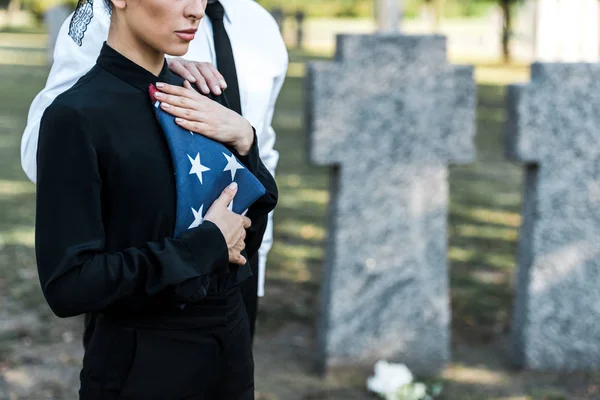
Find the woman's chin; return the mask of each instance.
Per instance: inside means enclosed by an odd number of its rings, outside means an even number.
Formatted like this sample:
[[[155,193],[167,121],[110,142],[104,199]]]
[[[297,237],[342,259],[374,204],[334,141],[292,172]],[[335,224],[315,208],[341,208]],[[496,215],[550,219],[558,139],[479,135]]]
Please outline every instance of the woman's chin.
[[[178,57],[184,56],[188,52],[189,46],[189,41],[184,43],[173,44],[168,46],[167,47],[164,52],[169,55],[173,56]]]

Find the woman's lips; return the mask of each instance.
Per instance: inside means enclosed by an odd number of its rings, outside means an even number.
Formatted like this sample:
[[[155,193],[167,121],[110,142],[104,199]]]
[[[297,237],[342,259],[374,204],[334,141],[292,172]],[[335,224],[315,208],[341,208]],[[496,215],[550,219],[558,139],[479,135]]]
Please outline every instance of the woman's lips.
[[[182,39],[188,41],[189,41],[193,40],[197,31],[196,29],[190,29],[188,30],[176,31],[175,33]]]

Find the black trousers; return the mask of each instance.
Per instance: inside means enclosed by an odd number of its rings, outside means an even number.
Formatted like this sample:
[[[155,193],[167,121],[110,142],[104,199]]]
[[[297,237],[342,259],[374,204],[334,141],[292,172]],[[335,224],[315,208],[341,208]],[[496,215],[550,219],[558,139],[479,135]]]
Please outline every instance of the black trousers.
[[[254,336],[256,324],[258,308],[258,298],[257,294],[258,286],[259,257],[257,252],[254,257],[250,259],[249,263],[252,271],[252,276],[240,285],[244,302],[248,316],[251,335],[252,339]]]
[[[93,332],[84,357],[81,378],[80,400],[177,400],[181,399],[198,400],[254,400],[254,366],[248,319],[238,286],[230,290],[224,295],[209,295],[200,303],[158,318],[137,316],[127,318],[97,315]]]

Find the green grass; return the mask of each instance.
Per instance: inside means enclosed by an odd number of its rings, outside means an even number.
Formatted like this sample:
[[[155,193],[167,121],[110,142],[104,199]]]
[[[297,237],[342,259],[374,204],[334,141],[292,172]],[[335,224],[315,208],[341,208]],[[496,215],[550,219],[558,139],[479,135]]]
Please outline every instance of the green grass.
[[[37,285],[37,277],[35,273],[35,259],[33,249],[33,228],[35,204],[35,186],[27,180],[21,168],[19,155],[20,135],[23,131],[29,106],[34,96],[45,80],[48,71],[46,67],[17,66],[12,65],[0,65],[0,92],[3,94],[0,99],[0,293],[19,299],[32,308],[43,304]],[[12,35],[0,35],[0,59],[4,57],[3,45],[7,42],[5,38]]]
[[[478,157],[474,164],[450,167],[449,249],[454,361],[443,375],[445,399],[548,399],[592,398],[600,377],[589,374],[547,374],[511,371],[508,364],[504,344],[511,321],[516,244],[520,222],[522,171],[520,166],[506,162],[503,155],[504,89],[500,83],[527,79],[527,67],[486,64],[476,70],[480,82],[476,141]],[[261,303],[259,336],[268,337],[289,324],[300,324],[312,330],[318,314],[319,285],[323,267],[323,245],[327,234],[325,220],[328,205],[329,169],[311,166],[308,161],[302,108],[304,61],[315,59],[313,55],[293,52],[289,77],[281,94],[274,123],[281,158],[276,177],[280,188],[280,203],[275,215],[275,244],[269,257],[266,296]],[[17,57],[12,64],[0,65],[0,172],[0,301],[39,311],[48,319],[47,308],[41,296],[36,274],[33,241],[34,208],[35,202],[34,185],[28,182],[20,167],[19,146],[30,102],[45,81],[48,68]],[[15,45],[37,49],[38,61],[42,59],[43,37],[36,35],[0,34],[0,58],[13,53]],[[298,377],[286,378],[295,382],[310,382],[312,390],[320,381],[313,378],[313,371],[299,368]],[[338,385],[355,387],[364,385],[361,381],[350,378]],[[258,370],[259,382],[267,382],[272,377],[261,377]],[[52,338],[34,338],[42,343]],[[291,358],[279,362],[294,363]],[[338,398],[355,398],[345,394]]]
[[[484,338],[495,332],[503,332],[509,329],[512,300],[511,280],[515,265],[516,242],[520,219],[522,173],[520,167],[504,161],[503,152],[503,123],[505,118],[503,110],[503,91],[501,87],[480,85],[478,90],[477,145],[477,161],[470,165],[451,167],[450,178],[449,252],[451,270],[453,325],[456,330],[465,330]]]

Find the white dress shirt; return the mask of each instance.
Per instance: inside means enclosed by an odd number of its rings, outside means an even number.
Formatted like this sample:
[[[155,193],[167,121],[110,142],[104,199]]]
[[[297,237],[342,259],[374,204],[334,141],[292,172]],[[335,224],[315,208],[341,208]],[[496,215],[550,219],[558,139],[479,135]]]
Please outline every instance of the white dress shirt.
[[[276,101],[285,78],[288,64],[288,54],[277,24],[270,14],[253,0],[220,0],[225,10],[225,27],[229,35],[236,64],[243,116],[256,128],[260,155],[265,165],[274,176],[279,156],[274,147],[276,135],[271,125]],[[103,44],[107,39],[110,22],[110,16],[102,0],[95,0],[93,6],[94,15],[85,33],[82,46],[78,46],[68,35],[70,17],[64,22],[58,35],[54,53],[54,61],[45,87],[34,99],[29,111],[27,125],[22,138],[21,149],[22,167],[31,181],[36,182],[36,158],[40,121],[45,109],[53,102],[55,98],[75,84],[77,80],[94,66]],[[206,17],[201,20],[196,38],[191,42],[188,53],[183,57],[189,60],[216,63],[211,20]],[[259,280],[258,295],[263,297],[266,259],[273,242],[272,213],[259,253]]]

